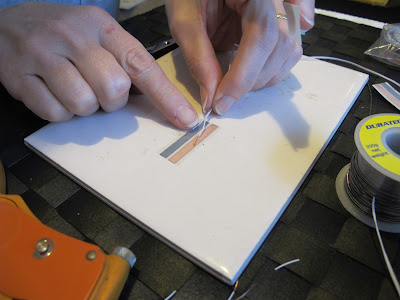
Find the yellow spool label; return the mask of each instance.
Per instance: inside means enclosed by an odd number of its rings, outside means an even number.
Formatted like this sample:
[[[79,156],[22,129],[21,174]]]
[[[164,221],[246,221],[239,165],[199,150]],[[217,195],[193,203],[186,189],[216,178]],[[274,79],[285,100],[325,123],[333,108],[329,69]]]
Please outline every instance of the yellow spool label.
[[[369,157],[382,167],[389,171],[398,175],[400,175],[400,159],[392,154],[384,145],[382,138],[382,133],[386,130],[390,128],[400,127],[400,117],[395,115],[386,115],[382,116],[377,116],[366,121],[361,128],[359,133],[360,141],[365,151]]]

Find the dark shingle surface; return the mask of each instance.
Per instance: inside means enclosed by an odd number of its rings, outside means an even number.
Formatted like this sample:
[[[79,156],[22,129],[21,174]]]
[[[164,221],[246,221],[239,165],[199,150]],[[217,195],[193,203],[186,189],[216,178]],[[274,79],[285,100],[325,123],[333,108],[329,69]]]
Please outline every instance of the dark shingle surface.
[[[382,283],[379,294],[377,298],[379,300],[398,300],[398,295],[395,289],[391,280],[387,278],[385,278],[382,282]]]
[[[5,167],[10,167],[17,162],[22,159],[31,154],[31,151],[20,142],[21,143],[17,143],[8,145],[6,149],[1,153],[0,157],[2,158],[2,162]]]
[[[295,197],[294,197],[289,205],[279,220],[287,224],[290,224],[295,218],[303,206],[305,201],[306,201],[306,196],[301,193],[297,193]]]
[[[131,249],[138,258],[133,270],[133,275],[143,282],[153,290],[164,298],[166,297],[175,290],[180,289],[196,270],[196,266],[167,246],[151,236],[146,234],[131,247]]]
[[[350,258],[338,253],[335,257],[321,285],[322,288],[342,299],[376,299],[379,293],[380,287],[383,279],[382,275],[360,263],[357,262]]]
[[[68,222],[63,218],[59,215],[57,215],[57,216],[47,223],[46,225],[53,229],[58,231],[62,233],[80,240],[84,240],[85,238],[83,234],[82,234]]]
[[[320,15],[316,15],[315,18],[315,23],[314,27],[320,29],[324,31],[329,31],[334,25],[334,20],[331,18],[326,16]]]
[[[105,229],[108,224],[119,215],[114,210],[85,190],[82,189],[75,194],[57,208],[58,213],[62,216],[70,223],[88,238],[92,239]]]
[[[335,42],[339,42],[345,39],[350,30],[350,29],[344,26],[339,25],[335,24],[327,31],[324,31],[324,32],[320,34],[320,37],[330,40],[334,41]]]
[[[220,281],[214,278],[209,276],[205,271],[198,269],[187,281],[183,287],[178,291],[174,298],[175,299],[194,299],[192,300],[201,299],[227,299],[231,293],[231,288],[227,286]]]
[[[346,222],[335,244],[335,248],[342,253],[350,257],[383,274],[386,272],[386,267],[381,252],[378,240],[376,236],[375,230],[366,226],[359,221],[353,218],[349,218]],[[388,237],[382,236],[383,240],[389,259],[393,261],[400,245],[396,235],[384,234]]]
[[[279,265],[271,259],[267,259],[253,283],[251,290],[247,295],[249,299],[305,299],[311,286],[307,281],[285,268],[275,271],[275,267]]]
[[[107,226],[92,240],[97,244],[109,253],[113,251],[115,247],[120,246],[130,248],[136,241],[142,237],[143,233],[141,229],[131,222],[123,217],[119,215],[111,222]]]
[[[321,33],[325,32],[324,31],[318,28],[315,27],[313,28],[307,32],[307,34],[302,36],[302,42],[307,44],[311,44],[315,43],[318,39]]]
[[[49,204],[56,208],[57,207],[80,189],[80,187],[70,179],[64,175],[60,173],[58,174],[51,180],[38,189],[37,190],[38,194],[42,196]]]
[[[315,239],[326,245],[333,245],[339,235],[346,220],[346,217],[339,213],[315,201],[309,200],[303,206],[292,223],[292,226],[310,235]]]
[[[23,193],[29,189],[26,185],[21,182],[16,176],[9,171],[6,171],[6,176],[7,180],[6,189],[8,194],[12,194],[19,195]]]
[[[333,295],[326,291],[321,288],[316,288],[314,287],[310,289],[309,294],[308,294],[306,299],[309,300],[335,300],[339,299],[338,297]]]
[[[136,300],[140,299],[147,300],[160,300],[164,298],[162,298],[139,280],[134,277],[134,276],[130,274],[121,293],[120,298],[120,300]]]
[[[355,144],[354,137],[353,135],[348,135],[340,134],[337,141],[335,143],[332,147],[332,151],[341,155],[349,159],[352,157],[354,153],[357,149]]]
[[[333,248],[323,245],[317,241],[314,240],[312,236],[302,231],[286,225],[280,224],[263,251],[266,256],[281,264],[294,259],[300,259],[299,262],[287,266],[287,268],[308,281],[318,286],[323,279],[330,265],[332,259],[335,252]]]
[[[21,196],[32,212],[41,222],[46,224],[46,223],[50,221],[55,217],[57,216],[57,211],[52,207],[42,198],[38,194],[31,190],[28,190],[21,194]]]
[[[342,168],[349,163],[350,163],[350,159],[338,154],[331,151],[325,151],[320,158],[316,164],[314,168],[314,170],[327,176],[334,180],[336,179],[337,175]]]
[[[336,194],[335,181],[336,180],[324,174],[319,173],[315,173],[311,178],[311,179],[306,186],[304,190],[303,194],[309,198],[319,203],[340,213],[344,215],[348,214],[340,202]]]
[[[33,154],[26,157],[15,164],[9,170],[15,175],[27,186],[34,191],[38,191],[42,186],[46,184],[59,174],[61,173],[53,167],[38,156]]]
[[[336,133],[288,207],[239,279],[237,296],[249,291],[245,299],[397,299],[394,288],[384,265],[374,230],[354,219],[342,206],[336,195],[335,182],[337,174],[344,165],[348,164],[355,150],[354,131],[358,122],[370,114],[385,112],[398,113],[395,108],[384,100],[372,88],[372,106],[370,100],[371,94],[366,86]],[[18,101],[13,100],[0,84],[0,156],[6,168],[8,192],[21,195],[37,217],[48,226],[76,238],[97,244],[109,253],[116,246],[127,246],[137,255],[137,262],[130,274],[120,299],[163,299],[176,290],[176,299],[227,299],[233,289],[201,269],[163,243],[146,233],[94,196],[73,182],[24,146],[23,138],[48,123],[35,116]],[[382,63],[362,54],[379,36],[380,30],[363,25],[317,15],[315,27],[303,37],[304,54],[309,55],[331,55],[354,61],[400,81],[400,70]],[[163,6],[143,15],[125,21],[122,25],[146,46],[170,37]],[[396,274],[400,276],[400,263],[399,234],[381,233]],[[300,262],[277,271],[273,269],[280,264],[299,257]],[[383,81],[374,76],[370,76],[370,84]],[[336,63],[347,67],[344,63]]]

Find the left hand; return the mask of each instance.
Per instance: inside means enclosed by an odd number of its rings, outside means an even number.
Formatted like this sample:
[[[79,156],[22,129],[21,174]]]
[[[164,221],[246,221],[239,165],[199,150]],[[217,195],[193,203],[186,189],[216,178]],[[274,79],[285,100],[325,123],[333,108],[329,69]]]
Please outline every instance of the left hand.
[[[68,120],[74,115],[84,116],[94,113],[100,106],[106,111],[114,111],[121,108],[127,103],[131,84],[143,92],[160,112],[177,127],[183,129],[190,129],[198,123],[198,117],[196,111],[166,76],[160,67],[139,41],[124,30],[109,14],[99,7],[90,6],[67,5],[44,2],[30,1],[0,9],[0,81],[11,95],[22,102],[37,115],[44,119],[55,122]]]
[[[167,0],[166,5],[170,28],[172,35],[182,49],[189,69],[200,87],[201,100],[204,112],[212,108],[216,113],[222,115],[241,97],[250,91],[273,85],[279,82],[286,76],[301,57],[303,48],[290,37],[287,20],[277,18],[277,14],[286,14],[281,0],[192,0],[188,1],[172,0]],[[224,77],[216,57],[215,51],[230,51],[235,43],[239,43],[239,47],[230,69]],[[313,0],[303,0],[309,2],[313,4]]]

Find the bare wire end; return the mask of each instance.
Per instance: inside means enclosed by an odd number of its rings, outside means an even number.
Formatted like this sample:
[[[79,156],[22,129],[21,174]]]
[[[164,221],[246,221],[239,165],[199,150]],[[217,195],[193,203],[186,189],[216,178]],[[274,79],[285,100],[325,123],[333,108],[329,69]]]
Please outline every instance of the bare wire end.
[[[227,300],[232,300],[236,292],[238,285],[238,280],[237,280],[234,286],[234,288],[232,292]]]

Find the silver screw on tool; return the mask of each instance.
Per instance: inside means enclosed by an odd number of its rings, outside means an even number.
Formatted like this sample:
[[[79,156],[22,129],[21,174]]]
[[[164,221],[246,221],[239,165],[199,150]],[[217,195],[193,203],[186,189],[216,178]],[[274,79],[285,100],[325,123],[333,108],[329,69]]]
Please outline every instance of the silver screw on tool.
[[[89,251],[86,256],[86,258],[90,261],[92,261],[96,259],[97,257],[97,252],[95,251]]]
[[[54,244],[52,240],[47,238],[43,238],[38,241],[35,247],[35,252],[33,253],[33,257],[40,259],[46,258],[46,257],[50,256],[54,249]]]
[[[129,249],[125,247],[117,247],[113,250],[112,254],[120,256],[122,258],[128,262],[132,268],[136,261],[136,257],[133,252]]]

